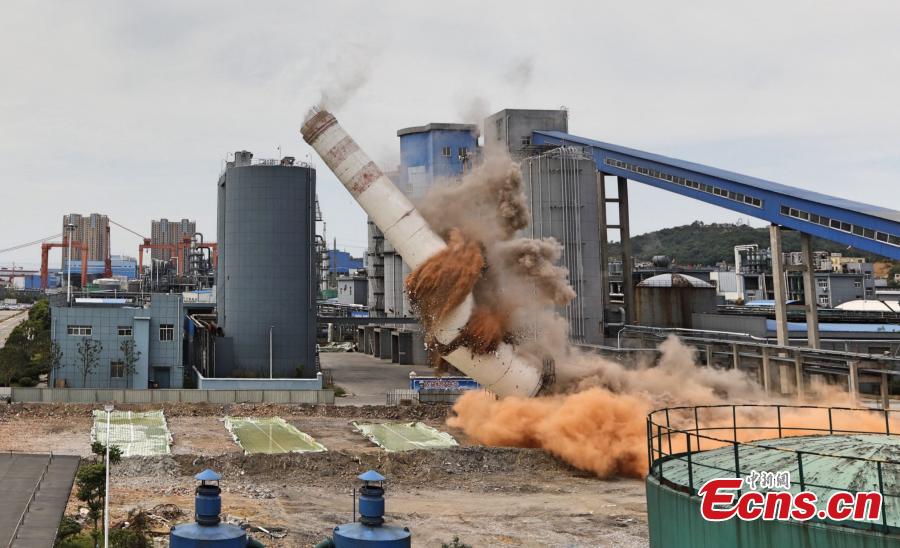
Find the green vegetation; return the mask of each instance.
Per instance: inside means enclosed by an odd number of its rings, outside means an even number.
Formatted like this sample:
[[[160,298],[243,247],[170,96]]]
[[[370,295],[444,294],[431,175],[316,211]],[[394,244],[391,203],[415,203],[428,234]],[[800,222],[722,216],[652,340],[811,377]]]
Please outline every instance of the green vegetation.
[[[471,545],[468,545],[461,542],[458,536],[454,536],[450,543],[442,543],[441,546],[443,548],[472,548]]]
[[[50,334],[50,309],[47,300],[40,300],[34,304],[28,313],[28,318],[13,329],[4,347],[0,349],[0,386],[19,386],[34,385],[41,374],[49,373],[52,358]]]
[[[733,247],[737,245],[756,244],[762,249],[768,248],[770,243],[768,228],[754,228],[748,225],[726,224],[707,224],[697,221],[689,225],[667,228],[632,237],[633,255],[638,259],[649,260],[655,255],[667,255],[681,265],[714,265],[718,262],[725,261],[732,264],[734,256]],[[841,253],[848,256],[858,256],[867,257],[871,262],[881,257],[855,249],[848,250],[845,245],[813,237],[813,249]],[[800,251],[800,234],[794,231],[783,231],[783,247],[785,251]],[[609,247],[611,255],[620,253],[619,243],[613,243]]]

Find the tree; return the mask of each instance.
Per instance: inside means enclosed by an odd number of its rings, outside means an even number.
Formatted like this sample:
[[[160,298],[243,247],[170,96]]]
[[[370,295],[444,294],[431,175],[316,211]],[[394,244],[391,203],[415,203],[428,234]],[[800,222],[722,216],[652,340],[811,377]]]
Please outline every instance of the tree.
[[[136,349],[136,344],[133,338],[128,338],[123,340],[120,346],[120,349],[123,354],[123,365],[124,373],[126,376],[127,387],[130,389],[133,375],[136,373],[136,365],[141,356],[141,352]]]
[[[50,345],[48,353],[47,360],[50,375],[49,380],[49,385],[53,387],[58,372],[62,366],[62,353],[60,345],[53,341]]]
[[[92,453],[102,460],[105,460],[106,445],[99,441],[94,441],[91,445],[91,449]],[[120,447],[113,444],[110,448],[110,455],[109,459],[111,464],[118,464],[122,457],[122,451]]]
[[[104,463],[96,463],[84,466],[80,469],[77,475],[76,480],[77,491],[76,495],[78,499],[86,503],[88,508],[88,516],[93,522],[95,532],[98,527],[98,523],[102,516],[104,504],[105,484],[105,473],[106,471]]]
[[[103,348],[102,342],[91,339],[86,339],[77,345],[77,350],[79,355],[78,368],[82,376],[82,388],[86,387],[86,380],[88,376],[96,370],[99,364],[99,355]]]

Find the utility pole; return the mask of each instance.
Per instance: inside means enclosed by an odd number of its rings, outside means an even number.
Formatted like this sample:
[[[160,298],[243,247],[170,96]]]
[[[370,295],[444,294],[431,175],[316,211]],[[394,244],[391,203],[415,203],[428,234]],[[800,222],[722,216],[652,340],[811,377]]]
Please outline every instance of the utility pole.
[[[270,379],[274,378],[273,377],[273,333],[274,325],[270,325],[269,332],[269,357]]]

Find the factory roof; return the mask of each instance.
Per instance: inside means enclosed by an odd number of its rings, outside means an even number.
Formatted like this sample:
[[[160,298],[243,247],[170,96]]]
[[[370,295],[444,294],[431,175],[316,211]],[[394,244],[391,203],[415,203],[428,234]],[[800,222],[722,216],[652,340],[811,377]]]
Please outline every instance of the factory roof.
[[[707,288],[713,288],[714,286],[704,281],[694,277],[678,273],[666,273],[650,277],[639,283],[637,287],[684,287]]]
[[[410,134],[421,133],[439,130],[448,131],[468,131],[479,135],[478,126],[474,124],[446,123],[430,123],[423,126],[414,126],[401,129],[397,131],[397,136],[402,136]]]
[[[900,312],[900,303],[896,300],[853,300],[839,305],[835,308],[842,310],[863,311]]]

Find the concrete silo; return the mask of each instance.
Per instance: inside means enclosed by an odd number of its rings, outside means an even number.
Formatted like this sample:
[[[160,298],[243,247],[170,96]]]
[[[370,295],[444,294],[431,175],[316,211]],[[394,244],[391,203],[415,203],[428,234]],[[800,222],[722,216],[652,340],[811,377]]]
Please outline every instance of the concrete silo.
[[[314,250],[315,226],[315,170],[308,165],[295,163],[293,158],[253,162],[251,152],[236,152],[234,162],[229,162],[218,183],[218,236],[217,303],[218,325],[225,335],[216,341],[216,377],[234,376],[273,377],[316,377],[315,357],[316,285]]]

